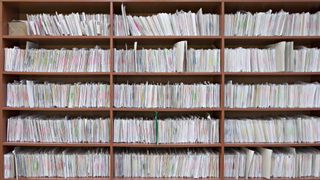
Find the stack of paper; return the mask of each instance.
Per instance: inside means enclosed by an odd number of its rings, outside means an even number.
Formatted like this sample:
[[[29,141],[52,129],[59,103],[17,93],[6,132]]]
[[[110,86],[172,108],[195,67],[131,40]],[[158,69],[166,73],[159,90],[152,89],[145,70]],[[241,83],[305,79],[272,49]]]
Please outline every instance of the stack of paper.
[[[319,149],[311,148],[298,148],[300,149],[296,149],[296,161],[295,161],[297,165],[296,164],[295,171],[296,177],[320,177],[320,171],[319,167],[320,163],[320,154]]]
[[[220,50],[218,49],[194,49],[190,48],[192,49],[188,49],[187,53],[186,64],[186,72],[220,72]]]
[[[97,118],[94,119],[90,118],[85,118],[77,117],[79,118],[59,117],[51,118],[40,116],[17,116],[8,118],[7,127],[7,141],[14,142],[39,142],[62,143],[104,143],[109,142],[109,119]]]
[[[269,149],[265,148],[249,149],[245,148],[237,149],[227,149],[225,152],[225,162],[224,167],[225,173],[225,177],[240,178],[238,177],[252,178],[256,178],[263,177],[268,179],[272,177],[273,178],[292,178],[315,177],[320,177],[320,171],[319,167],[320,163],[320,150],[315,148],[308,147],[300,148],[294,149],[296,148],[285,147],[287,148],[277,148]]]
[[[273,108],[303,108],[320,107],[320,86],[318,82],[312,83],[286,84],[268,84],[270,83],[262,84],[235,84],[231,81],[225,84],[225,107],[234,108]]]
[[[29,80],[25,81],[24,80],[19,82],[17,81],[7,84],[7,107],[40,107],[51,108],[55,107],[62,108],[68,107],[69,108],[95,108],[110,107],[110,89],[109,85],[100,83],[87,83],[83,84],[79,83],[71,84],[60,84],[44,82],[45,83],[40,83]]]
[[[310,12],[298,13],[292,13],[286,12],[282,10],[278,12],[274,13],[270,10],[266,12],[257,12],[253,14],[250,12],[245,12],[239,11],[234,14],[225,14],[225,35],[230,36],[316,36],[320,35],[320,23],[319,25],[320,17],[320,11],[313,14],[308,13]]]
[[[178,83],[174,84],[149,84],[147,81],[146,83],[136,84],[114,84],[114,107],[141,108],[206,108],[219,107],[220,99],[220,85],[218,84],[207,83],[189,84]]]
[[[225,48],[225,72],[285,72],[319,72],[320,70],[319,57],[320,59],[320,52],[319,48],[296,47],[298,48],[294,50],[294,42],[281,42],[269,45],[265,49],[251,48],[243,48],[241,47],[233,49]]]
[[[169,49],[141,49],[137,50],[137,46],[133,49],[114,49],[114,71],[117,72],[220,72],[220,49],[187,49],[187,41],[181,41],[176,43],[173,48]]]
[[[203,14],[202,9],[200,9],[196,14],[190,11],[186,12],[177,10],[176,13],[159,13],[154,15],[148,16],[138,16],[126,15],[125,5],[121,5],[122,15],[114,15],[114,34],[117,36],[130,36],[128,35],[137,36],[194,36],[219,35],[219,15],[209,13]]]
[[[226,149],[224,155],[224,177],[237,177],[235,178],[241,177],[245,177],[246,174],[245,170],[246,166],[246,153],[244,149]]]
[[[277,67],[276,58],[275,49],[264,49],[252,48],[248,49],[240,47],[241,48],[231,49],[225,49],[225,72],[274,72],[279,71],[279,67]]]
[[[99,35],[105,36],[109,35],[110,22],[110,18],[108,14],[85,14],[84,12],[80,13],[74,13],[63,15],[65,14],[58,14],[57,11],[55,15],[49,14],[27,14],[28,31],[28,35],[37,35],[60,36],[101,36]]]
[[[117,118],[115,119],[114,120],[114,142],[121,143],[156,143],[156,137],[157,133],[156,124],[155,120],[151,119],[135,118]]]
[[[18,46],[13,48],[5,48],[5,71],[30,72],[110,72],[110,50],[100,49],[102,48],[97,47],[89,49],[82,48],[80,49],[76,48],[70,49],[20,49]]]
[[[320,117],[302,116],[296,117],[278,117],[274,118],[254,119],[225,119],[225,142],[232,143],[311,143],[320,142]]]
[[[114,121],[114,142],[127,143],[159,143],[163,144],[172,143],[172,144],[179,143],[215,143],[219,142],[219,123],[218,119],[211,119],[210,115],[207,118],[203,117],[195,116],[191,116],[189,117],[183,117],[160,119],[127,118],[120,119],[116,118]]]
[[[293,57],[290,62],[289,60],[287,65],[289,70],[287,71],[302,72],[320,72],[320,65],[319,61],[320,57],[320,49],[318,48],[313,48],[299,47],[299,49],[295,49],[293,53]]]
[[[4,154],[4,177],[5,179],[14,178],[15,176],[15,167],[14,158],[14,154],[10,152],[11,153],[8,153]]]
[[[271,170],[273,177],[277,178],[278,177],[282,177],[293,178],[298,177],[300,176],[296,176],[297,170],[303,170],[302,168],[300,169],[299,168],[302,164],[301,162],[297,162],[297,161],[299,158],[297,156],[296,149],[292,148],[288,147],[290,148],[277,148],[273,150],[274,152],[272,158],[272,170]],[[312,162],[312,159],[310,159],[310,162]],[[274,168],[277,167],[279,168]]]
[[[63,178],[80,177],[84,178],[103,177],[109,177],[109,153],[107,149],[98,148],[86,149],[80,149],[74,148],[70,149],[52,148],[15,148],[14,152],[5,154],[6,159],[5,163],[5,167],[11,167],[8,172],[5,173],[9,176],[13,176],[15,174],[19,177],[33,178],[42,177],[48,178],[52,177]],[[12,171],[12,167],[15,167],[16,173]]]
[[[181,177],[190,178],[200,178],[219,177],[219,157],[218,152],[211,149],[173,149],[167,150],[159,149],[151,150],[129,151],[130,150],[116,152],[115,157],[115,177],[141,177],[164,178],[183,178]]]
[[[247,48],[225,49],[225,71],[228,72],[273,72],[292,71],[289,66],[290,62],[292,62],[294,58],[294,53],[293,42],[287,42],[283,41],[278,43],[272,44],[267,46],[267,49]]]

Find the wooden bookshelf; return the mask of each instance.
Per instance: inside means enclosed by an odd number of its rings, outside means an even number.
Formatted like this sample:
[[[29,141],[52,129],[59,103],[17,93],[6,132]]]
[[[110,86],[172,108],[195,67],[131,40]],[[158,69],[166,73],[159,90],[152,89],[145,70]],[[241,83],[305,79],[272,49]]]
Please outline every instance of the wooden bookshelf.
[[[114,177],[114,151],[119,148],[214,148],[220,152],[219,172],[220,178],[210,178],[210,180],[221,179],[229,180],[233,178],[224,178],[224,152],[226,148],[239,147],[320,147],[320,143],[224,143],[224,119],[230,116],[263,114],[302,113],[320,115],[320,108],[224,108],[224,84],[229,80],[256,82],[265,82],[270,79],[279,82],[285,82],[289,79],[293,81],[302,79],[311,82],[320,80],[320,72],[224,72],[224,49],[229,47],[246,46],[262,46],[281,41],[293,41],[299,45],[306,45],[319,47],[320,36],[224,36],[224,14],[244,10],[254,12],[272,9],[276,11],[283,9],[291,13],[308,11],[313,12],[320,10],[320,0],[1,0],[0,17],[2,24],[0,31],[1,40],[0,45],[1,50],[0,73],[0,115],[0,180],[4,180],[4,154],[16,147],[95,147],[109,148],[110,153],[110,178],[90,178],[96,180],[143,180],[148,179],[169,180],[191,179],[189,178],[120,178]],[[214,117],[219,119],[219,143],[207,144],[155,144],[117,143],[113,142],[113,119],[119,115],[132,114],[150,114],[154,112],[170,114],[189,113],[212,113]],[[8,117],[20,114],[25,112],[33,112],[45,114],[74,114],[91,115],[96,113],[108,116],[110,120],[110,143],[46,143],[24,142],[6,142],[6,127]],[[187,40],[192,47],[209,47],[213,45],[220,49],[221,72],[211,72],[155,73],[113,72],[113,48],[124,47],[127,42],[130,46],[134,41],[138,41],[140,47],[148,47],[169,46],[180,40]],[[90,80],[110,82],[110,108],[18,108],[6,107],[6,83],[15,80],[25,79],[30,78],[37,80],[47,79],[74,82]],[[129,81],[139,82],[156,80],[158,82],[167,82],[168,79],[179,82],[208,81],[221,84],[220,95],[220,108],[117,108],[113,107],[113,84]],[[24,45],[26,41],[34,41],[39,43],[40,47],[60,48],[65,47],[84,47],[97,45],[110,48],[111,64],[111,72],[96,73],[92,72],[85,73],[79,72],[4,72],[4,48]],[[127,6],[127,14],[133,14],[146,15],[161,12],[173,12],[177,9],[190,10],[195,11],[202,7],[205,12],[220,14],[220,35],[214,36],[113,36],[113,14],[120,14],[121,3]],[[109,13],[111,19],[110,36],[8,36],[8,21],[24,18],[27,13],[52,13],[56,11],[63,13],[79,12],[96,13]],[[22,180],[60,180],[64,178],[18,178]],[[87,178],[67,178],[73,180],[82,180]],[[271,178],[279,180],[286,180],[290,178]],[[305,178],[295,179],[319,179],[319,178]],[[263,178],[249,178],[259,180]]]

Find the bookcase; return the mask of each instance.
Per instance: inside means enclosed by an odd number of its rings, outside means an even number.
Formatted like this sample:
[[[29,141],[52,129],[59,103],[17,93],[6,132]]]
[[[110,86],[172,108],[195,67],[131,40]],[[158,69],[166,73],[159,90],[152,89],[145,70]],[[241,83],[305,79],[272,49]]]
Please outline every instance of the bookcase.
[[[303,114],[319,116],[320,108],[224,108],[224,101],[225,83],[230,80],[243,83],[261,83],[268,82],[277,83],[286,82],[290,83],[298,81],[312,82],[320,80],[320,72],[224,72],[224,49],[234,47],[260,47],[281,41],[293,41],[297,45],[302,45],[312,47],[319,47],[320,36],[224,36],[225,24],[224,17],[225,13],[234,13],[240,10],[252,12],[266,11],[270,9],[274,11],[284,10],[290,12],[315,12],[320,10],[320,0],[315,0],[1,0],[1,13],[0,18],[2,27],[0,29],[1,38],[0,47],[0,84],[1,88],[0,93],[1,112],[0,119],[0,179],[4,179],[4,154],[18,147],[78,147],[83,148],[98,147],[110,149],[110,178],[92,178],[96,179],[140,179],[138,178],[114,178],[114,154],[116,149],[130,148],[134,149],[175,148],[211,148],[219,151],[220,158],[219,163],[219,178],[209,178],[213,179],[233,179],[224,177],[224,153],[226,149],[234,147],[320,147],[320,143],[280,143],[276,144],[266,143],[224,143],[224,118],[239,117],[257,117],[271,115],[290,115]],[[114,128],[113,121],[115,117],[136,116],[153,117],[155,112],[158,112],[160,117],[190,114],[203,114],[208,113],[219,120],[219,143],[209,144],[159,144],[117,143],[113,142]],[[23,113],[34,113],[46,115],[80,115],[110,117],[110,143],[40,143],[18,142],[6,142],[7,128],[7,119],[12,116]],[[130,47],[136,40],[141,47],[169,47],[181,40],[188,40],[188,46],[197,48],[202,47],[208,48],[213,46],[220,49],[220,72],[199,72],[141,73],[113,72],[113,48],[124,48],[127,43]],[[104,82],[110,84],[110,108],[22,108],[6,107],[6,84],[15,80],[27,79],[66,83],[85,82]],[[117,108],[113,107],[114,93],[113,84],[124,82],[138,83],[146,81],[155,82],[155,83],[178,82],[190,83],[206,81],[220,84],[220,108]],[[41,48],[82,47],[91,47],[95,45],[105,48],[110,49],[111,72],[49,72],[4,72],[4,48],[16,46],[23,47],[27,41],[37,42]],[[148,15],[163,12],[172,13],[179,9],[196,11],[201,8],[206,12],[220,14],[220,35],[213,36],[113,36],[113,20],[114,14],[121,14],[121,3],[126,6],[128,14],[141,15]],[[56,11],[63,13],[79,12],[94,13],[110,13],[110,36],[8,36],[8,22],[14,19],[25,19],[26,13],[55,13]],[[22,179],[62,179],[60,178],[18,178]],[[88,179],[86,178],[73,178],[77,179]],[[307,179],[318,179],[316,178],[303,178]],[[276,179],[286,179],[284,178],[272,178]]]

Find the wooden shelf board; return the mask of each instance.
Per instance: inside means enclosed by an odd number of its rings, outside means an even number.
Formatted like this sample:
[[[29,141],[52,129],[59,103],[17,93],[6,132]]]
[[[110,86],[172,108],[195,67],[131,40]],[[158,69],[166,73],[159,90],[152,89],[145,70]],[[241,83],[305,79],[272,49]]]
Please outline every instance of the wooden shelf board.
[[[108,3],[112,1],[113,2],[146,2],[146,0],[1,0],[4,2],[104,2]],[[263,3],[282,2],[301,2],[301,0],[197,0],[197,2],[218,2],[216,3],[223,2],[247,2],[258,3],[265,2]],[[194,2],[194,0],[147,0],[147,2]],[[320,2],[317,0],[305,0],[305,2]]]
[[[224,75],[229,76],[261,76],[267,76],[265,75],[272,76],[305,76],[316,75],[320,75],[320,72],[224,72]]]
[[[113,2],[196,2],[193,0],[113,0]],[[222,0],[198,0],[196,1],[200,3],[203,2],[222,2]]]
[[[43,75],[50,76],[91,76],[106,75],[110,75],[110,72],[10,72],[6,71],[8,72],[3,72],[4,75],[24,75],[41,76],[45,76]]]
[[[3,146],[15,146],[32,147],[108,147],[111,145],[108,143],[44,143],[36,142],[38,143],[32,142],[5,142],[4,141]]]
[[[319,180],[319,177],[300,177],[298,178],[270,178],[270,180]],[[266,178],[250,178],[248,179],[250,180],[266,180]],[[235,178],[224,178],[224,180],[235,180]],[[244,178],[243,178],[238,178],[238,180],[249,180]]]
[[[16,36],[4,35],[2,36],[4,40],[109,40],[110,38],[110,36],[39,36],[41,35],[35,36],[28,35],[22,36]]]
[[[151,75],[154,76],[218,76],[222,74],[219,72],[114,72],[113,75],[120,76],[147,76]]]
[[[320,108],[224,108],[224,111],[245,111],[243,112],[248,111],[320,111]]]
[[[114,177],[111,179],[116,180],[218,180],[221,178],[136,178],[132,177],[134,178],[120,177]]]
[[[20,177],[17,179],[22,180],[89,180],[87,179],[94,180],[107,180],[111,178],[107,177],[103,177],[105,178],[101,177],[86,177],[80,178],[82,177],[74,178],[68,178],[58,177],[54,178],[50,177],[51,178],[47,177],[43,177],[33,178]],[[8,179],[4,179],[7,180],[18,180],[15,178],[10,178]]]
[[[8,107],[3,107],[3,110],[12,111],[110,111],[110,108],[24,108]]]
[[[19,2],[27,3],[31,2],[30,3],[40,2],[38,3],[47,2],[62,3],[66,2],[68,3],[72,2],[73,3],[90,2],[101,2],[99,3],[103,2],[108,3],[111,1],[109,0],[110,1],[104,0],[2,0],[2,2],[16,2],[20,3]]]
[[[316,146],[320,146],[320,142],[318,143],[225,143],[224,146],[227,147],[305,147]]]
[[[5,75],[30,75],[41,76],[45,75],[50,76],[61,76],[65,75],[78,76],[90,76],[109,75],[111,74],[115,76],[151,76],[149,75],[156,76],[219,76],[223,74],[219,72],[13,72],[7,71],[2,73]],[[264,76],[303,76],[320,75],[320,72],[224,72],[224,75],[229,76],[257,76],[255,75]]]
[[[132,112],[130,111],[148,112],[153,111],[168,112],[185,112],[216,111],[222,111],[222,109],[223,108],[28,108],[8,107],[3,107],[2,109],[6,111],[111,111],[109,110],[117,111]],[[224,108],[223,110],[226,111],[278,111],[320,111],[320,108]]]
[[[130,143],[113,143],[113,146],[116,147],[135,147],[152,148],[170,148],[170,147],[174,148],[178,148],[195,147],[221,147],[221,145],[220,143],[210,144],[200,144],[202,143],[194,144],[148,144]]]
[[[230,2],[239,2],[244,3],[248,2],[253,3],[276,3],[274,2],[279,3],[295,2],[302,2],[301,0],[222,0],[227,3]],[[319,0],[303,0],[303,2],[315,2],[319,2]]]
[[[131,39],[137,40],[168,39],[174,39],[181,40],[179,39],[194,40],[210,40],[214,39],[218,40],[223,38],[227,40],[320,40],[320,36],[52,36],[30,35],[20,36],[2,35],[3,39],[8,40],[41,40],[45,39],[52,40],[90,40],[108,39],[112,38],[115,40],[133,40]]]
[[[130,178],[114,177],[113,180],[183,180],[181,179],[188,180],[196,180],[196,178]],[[319,180],[319,178],[315,177],[304,177],[300,178],[270,178],[270,180]],[[66,178],[46,178],[47,177],[39,178],[31,178],[19,177],[19,180],[62,180]],[[95,178],[67,178],[69,180],[82,180],[86,179],[99,180],[106,180],[110,179],[109,177],[101,178],[93,177]],[[201,178],[201,180],[220,180],[220,178]],[[267,180],[264,178],[248,178],[251,180]],[[224,178],[224,180],[235,180],[235,178]],[[16,180],[16,178],[10,178],[8,179],[4,179],[7,180]],[[240,180],[245,180],[245,178],[237,178]],[[199,179],[198,177],[197,179]]]
[[[175,39],[179,40],[183,39],[190,40],[210,40],[215,39],[217,40],[222,38],[222,36],[113,36],[111,37],[115,40],[133,40],[131,39],[138,40],[144,40],[161,39],[171,39],[175,40]]]
[[[113,111],[125,111],[129,112],[134,111],[138,111],[142,112],[147,111],[152,111],[169,112],[176,112],[191,111],[189,112],[198,111],[221,111],[221,108],[113,108]]]
[[[320,36],[223,36],[225,40],[319,40],[320,38]]]

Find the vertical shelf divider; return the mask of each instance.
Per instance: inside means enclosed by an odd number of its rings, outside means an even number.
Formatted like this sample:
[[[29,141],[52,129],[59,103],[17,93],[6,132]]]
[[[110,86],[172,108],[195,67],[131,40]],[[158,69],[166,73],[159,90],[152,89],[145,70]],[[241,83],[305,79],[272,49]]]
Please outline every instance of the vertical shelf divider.
[[[1,50],[0,55],[0,100],[0,116],[1,120],[0,131],[0,147],[0,171],[0,179],[4,179],[4,151],[3,142],[5,142],[6,137],[4,133],[5,132],[6,132],[5,128],[6,120],[4,117],[3,110],[4,105],[5,107],[5,95],[4,88],[4,79],[3,75],[4,67],[4,61],[3,36],[4,33],[3,30],[5,28],[1,27],[0,30],[0,34],[1,38],[0,45]],[[0,5],[0,22],[2,27],[4,25],[3,22],[4,17],[3,12],[4,12],[3,7],[3,3],[1,0]]]
[[[220,106],[221,110],[220,119],[219,130],[220,128],[220,135],[219,133],[221,147],[220,150],[219,168],[220,172],[219,171],[220,177],[220,179],[224,179],[224,133],[224,120],[225,116],[224,105],[224,88],[225,88],[224,84],[225,80],[224,71],[224,48],[225,44],[224,39],[224,19],[225,7],[225,3],[222,1],[220,5],[221,5],[220,10],[220,17],[219,32],[221,37],[220,52],[220,70],[221,74],[220,87]]]
[[[110,120],[109,124],[110,130],[110,159],[109,168],[110,172],[109,175],[110,180],[112,180],[114,176],[114,148],[113,143],[114,127],[114,123],[113,104],[114,100],[113,85],[113,74],[114,70],[113,67],[114,62],[113,57],[114,57],[113,52],[113,23],[114,25],[113,20],[113,3],[114,2],[110,1],[110,33],[110,57],[110,77],[109,75],[110,80],[109,85],[110,83],[110,113],[109,111]]]

